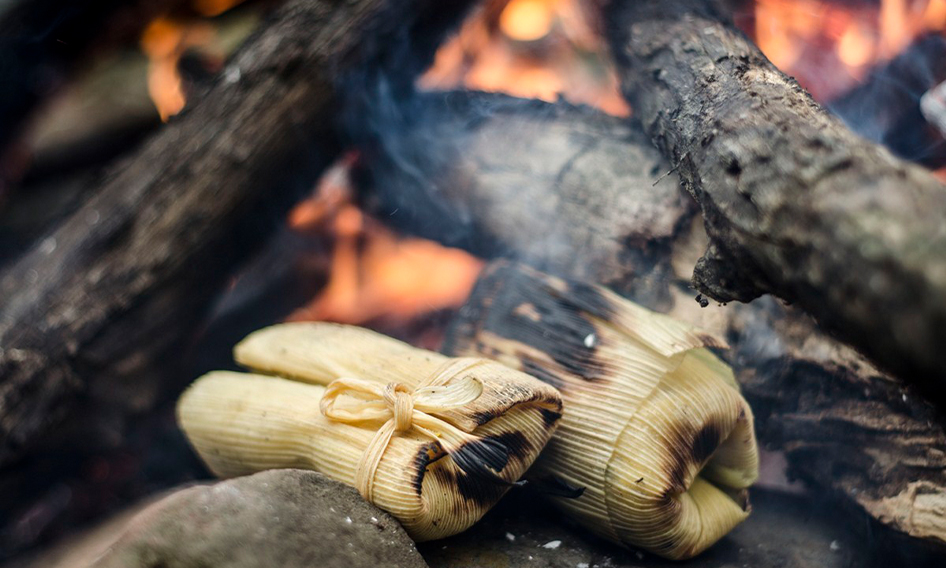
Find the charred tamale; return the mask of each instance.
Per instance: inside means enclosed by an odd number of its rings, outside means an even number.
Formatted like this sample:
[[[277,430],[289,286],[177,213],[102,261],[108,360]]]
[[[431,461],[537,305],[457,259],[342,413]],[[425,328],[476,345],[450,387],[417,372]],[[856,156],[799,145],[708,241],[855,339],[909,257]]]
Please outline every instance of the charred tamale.
[[[559,506],[595,532],[615,542],[644,549],[671,559],[685,559],[704,551],[750,514],[746,490],[758,476],[758,455],[750,407],[740,393],[730,368],[707,349],[724,346],[724,341],[675,320],[643,308],[602,287],[558,279],[521,266],[500,262],[488,267],[448,335],[445,350],[452,355],[487,356],[537,377],[561,390],[566,410],[558,431],[528,475],[537,479],[550,478],[585,491],[578,497],[553,497]]]
[[[396,517],[415,540],[428,540],[456,534],[476,522],[528,468],[550,438],[562,413],[562,400],[556,390],[530,376],[482,358],[451,359],[360,328],[324,323],[282,324],[253,333],[235,348],[235,359],[255,373],[212,372],[197,380],[180,398],[177,417],[189,441],[214,473],[226,478],[272,468],[309,468],[356,487],[367,499]]]

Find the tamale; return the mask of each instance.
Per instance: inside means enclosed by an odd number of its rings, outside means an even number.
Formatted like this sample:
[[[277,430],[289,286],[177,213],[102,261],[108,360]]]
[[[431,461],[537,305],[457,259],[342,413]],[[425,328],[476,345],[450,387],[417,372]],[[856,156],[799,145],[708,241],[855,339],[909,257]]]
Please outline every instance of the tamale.
[[[415,540],[431,540],[461,532],[478,520],[523,474],[550,438],[563,411],[559,392],[532,377],[489,360],[476,358],[451,359],[360,328],[324,323],[281,324],[253,333],[235,347],[235,359],[255,373],[212,372],[197,380],[179,399],[178,420],[191,444],[213,473],[226,478],[273,468],[309,468],[356,487],[368,500],[395,516]]]
[[[635,304],[602,287],[558,279],[521,266],[498,261],[486,269],[447,337],[444,351],[452,355],[486,356],[529,373],[560,389],[567,409],[556,434],[530,472],[529,477],[555,480],[568,487],[585,488],[579,497],[551,496],[564,511],[598,534],[622,545],[642,548],[670,559],[685,559],[704,551],[749,515],[747,489],[758,476],[758,456],[751,409],[740,393],[730,368],[707,349],[725,346],[722,340]]]

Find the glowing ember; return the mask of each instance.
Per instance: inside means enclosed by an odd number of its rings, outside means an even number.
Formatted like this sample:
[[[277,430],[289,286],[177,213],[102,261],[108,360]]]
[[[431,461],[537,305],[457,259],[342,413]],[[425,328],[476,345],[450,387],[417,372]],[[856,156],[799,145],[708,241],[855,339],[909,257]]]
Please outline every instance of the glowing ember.
[[[335,242],[328,282],[318,296],[290,316],[289,321],[313,320],[360,324],[382,319],[403,323],[424,314],[459,306],[465,301],[483,265],[482,261],[458,249],[447,248],[423,239],[400,237],[361,211],[353,203],[348,171],[355,158],[349,156],[333,168],[324,176],[314,197],[299,204],[290,214],[290,226],[297,231],[324,232]]]
[[[815,0],[756,0],[754,37],[760,48],[772,62],[784,71],[794,76],[820,100],[826,101],[851,88],[869,72],[872,67],[899,54],[920,35],[926,32],[946,29],[946,0],[886,0],[858,3]]]
[[[213,38],[214,30],[209,24],[198,22],[181,23],[167,18],[157,18],[148,25],[141,36],[141,48],[150,60],[148,78],[148,91],[163,121],[180,112],[186,103],[182,79],[177,67],[178,61],[186,50],[193,47],[209,45]]]
[[[488,3],[465,23],[457,36],[438,49],[434,64],[419,81],[419,87],[435,90],[463,87],[551,101],[563,96],[571,102],[589,104],[613,115],[626,116],[631,112],[618,89],[618,82],[606,54],[607,49],[599,33],[593,29],[578,0],[495,0]]]

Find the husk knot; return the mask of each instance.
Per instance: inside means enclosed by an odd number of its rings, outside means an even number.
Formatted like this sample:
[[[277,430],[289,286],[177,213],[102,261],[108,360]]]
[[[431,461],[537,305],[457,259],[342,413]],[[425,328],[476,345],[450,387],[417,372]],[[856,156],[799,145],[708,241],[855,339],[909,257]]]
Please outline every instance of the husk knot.
[[[468,404],[479,398],[483,391],[483,383],[471,375],[460,376],[485,361],[477,358],[449,359],[415,388],[394,381],[385,385],[359,378],[341,377],[329,384],[320,403],[320,411],[327,419],[350,424],[383,423],[364,451],[356,472],[355,486],[366,500],[372,501],[375,472],[393,436],[410,432],[417,432],[439,443],[448,455],[474,436],[445,421],[442,413]]]

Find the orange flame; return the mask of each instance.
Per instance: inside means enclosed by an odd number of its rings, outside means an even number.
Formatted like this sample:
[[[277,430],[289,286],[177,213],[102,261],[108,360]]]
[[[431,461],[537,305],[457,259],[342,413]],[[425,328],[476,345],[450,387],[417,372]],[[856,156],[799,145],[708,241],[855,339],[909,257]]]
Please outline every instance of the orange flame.
[[[759,47],[774,64],[784,71],[797,77],[820,100],[829,100],[852,87],[878,63],[895,57],[922,33],[946,29],[946,0],[881,0],[879,5],[868,3],[857,5],[819,0],[756,0],[754,36]]]
[[[178,63],[182,55],[190,48],[208,48],[215,39],[215,26],[209,22],[198,20],[178,20],[163,16],[152,20],[142,33],[140,43],[142,50],[149,59],[148,84],[148,91],[163,121],[179,113],[186,104],[182,78],[178,70]],[[193,0],[192,7],[200,15],[209,17],[219,15],[245,0]]]
[[[532,41],[541,39],[549,34],[553,26],[555,13],[554,2],[542,0],[511,0],[501,14],[499,21],[499,27],[506,36],[516,41]]]
[[[494,0],[466,21],[457,36],[438,49],[434,64],[419,80],[419,87],[431,90],[464,87],[552,101],[562,96],[575,103],[586,103],[616,116],[627,116],[631,112],[619,92],[617,78],[606,56],[607,50],[600,35],[593,29],[578,0]]]
[[[186,103],[182,79],[177,67],[180,57],[190,48],[209,45],[213,38],[214,30],[209,24],[198,22],[183,23],[168,18],[160,17],[152,21],[143,32],[141,38],[141,48],[149,58],[148,91],[163,121],[167,121],[170,117],[179,113],[184,107]]]
[[[429,240],[399,236],[359,210],[352,202],[352,191],[347,172],[355,159],[350,156],[326,172],[314,197],[299,204],[290,214],[290,226],[297,231],[323,231],[335,240],[328,283],[310,303],[290,314],[289,321],[313,320],[360,324],[382,319],[404,322],[423,314],[459,306],[465,301],[483,265],[482,261],[461,250],[441,246]]]

